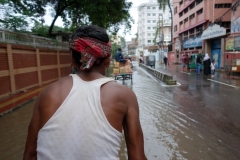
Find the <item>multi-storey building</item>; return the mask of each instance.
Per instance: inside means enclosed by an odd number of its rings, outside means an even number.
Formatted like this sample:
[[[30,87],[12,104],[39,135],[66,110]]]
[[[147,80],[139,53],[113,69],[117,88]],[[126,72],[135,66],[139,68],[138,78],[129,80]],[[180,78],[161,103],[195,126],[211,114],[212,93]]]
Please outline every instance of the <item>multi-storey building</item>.
[[[225,40],[225,44],[224,61],[224,70],[227,71],[236,72],[240,72],[240,0],[232,0],[231,15],[231,33]]]
[[[205,53],[209,53],[212,59],[214,59],[218,64],[218,68],[223,67],[223,60],[224,46],[224,39],[230,33],[231,19],[231,12],[228,12],[232,5],[232,0],[173,0],[173,51],[170,57],[171,57],[170,61],[177,63],[180,62],[180,59],[183,54]]]
[[[144,55],[148,54],[148,49],[146,49],[150,46],[155,46],[158,50],[158,46],[155,43],[160,40],[159,39],[159,33],[157,32],[158,28],[158,27],[162,27],[161,22],[163,22],[164,30],[164,44],[166,44],[170,43],[171,39],[171,25],[169,27],[169,24],[171,24],[171,16],[170,12],[167,6],[166,7],[165,11],[159,9],[159,3],[155,0],[150,0],[148,1],[150,2],[141,4],[138,8],[138,50],[145,53],[144,54]]]

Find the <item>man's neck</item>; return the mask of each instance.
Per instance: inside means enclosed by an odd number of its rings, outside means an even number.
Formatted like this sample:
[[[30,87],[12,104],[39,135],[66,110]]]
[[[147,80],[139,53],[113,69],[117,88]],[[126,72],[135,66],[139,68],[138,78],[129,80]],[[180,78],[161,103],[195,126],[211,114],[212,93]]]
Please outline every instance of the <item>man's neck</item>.
[[[80,70],[78,74],[81,78],[82,79],[86,81],[90,81],[101,78],[105,77],[105,69],[103,72],[103,69],[97,67],[93,67],[93,68],[89,70],[83,71]]]

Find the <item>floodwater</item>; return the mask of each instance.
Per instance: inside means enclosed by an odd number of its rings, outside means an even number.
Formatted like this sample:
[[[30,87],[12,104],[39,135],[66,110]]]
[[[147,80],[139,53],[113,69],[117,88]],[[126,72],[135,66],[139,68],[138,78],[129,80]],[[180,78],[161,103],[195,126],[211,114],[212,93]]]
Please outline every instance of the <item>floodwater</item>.
[[[240,160],[240,108],[238,99],[233,97],[233,102],[225,101],[229,98],[226,90],[221,94],[221,87],[207,84],[203,84],[199,86],[193,85],[184,85],[177,87],[163,87],[160,82],[149,77],[144,70],[135,66],[133,74],[133,80],[120,80],[118,82],[132,89],[135,93],[138,99],[140,114],[140,119],[144,135],[145,151],[146,156],[150,160],[198,160]],[[21,159],[25,143],[27,131],[27,127],[31,117],[34,100],[27,104],[0,118],[0,156],[0,160],[16,160]],[[123,138],[121,149],[119,156],[121,160],[127,160],[127,151],[125,143]],[[232,92],[239,93],[239,89]],[[224,98],[216,99],[221,96]]]

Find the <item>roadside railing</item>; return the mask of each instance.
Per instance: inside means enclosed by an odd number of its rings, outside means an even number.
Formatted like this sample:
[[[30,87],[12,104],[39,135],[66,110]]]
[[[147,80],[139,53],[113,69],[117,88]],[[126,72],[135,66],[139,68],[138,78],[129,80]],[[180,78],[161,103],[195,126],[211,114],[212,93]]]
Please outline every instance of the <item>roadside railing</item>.
[[[1,29],[0,27],[0,42],[7,43],[15,44],[26,45],[34,47],[41,47],[55,49],[65,49],[63,50],[69,49],[69,44],[66,42],[59,42],[56,40],[48,38],[37,36],[26,33],[19,33],[4,29]]]

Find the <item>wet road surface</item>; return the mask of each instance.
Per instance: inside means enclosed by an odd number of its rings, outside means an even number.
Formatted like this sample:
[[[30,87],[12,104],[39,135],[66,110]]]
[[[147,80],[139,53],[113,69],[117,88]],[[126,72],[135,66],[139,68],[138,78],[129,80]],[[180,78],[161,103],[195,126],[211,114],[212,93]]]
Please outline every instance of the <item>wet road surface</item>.
[[[212,82],[203,77],[196,77],[196,75],[185,75],[173,70],[171,71],[177,81],[181,83],[181,86],[175,87],[166,87],[162,86],[163,83],[146,74],[142,68],[135,66],[134,69],[132,83],[130,80],[118,81],[118,82],[132,89],[135,93],[138,99],[140,111],[140,118],[144,135],[145,145],[145,151],[146,155],[149,160],[182,160],[187,159],[191,160],[196,159],[211,160],[215,159],[220,160],[239,160],[240,158],[240,93],[240,89],[227,86]],[[21,159],[26,137],[28,124],[32,113],[32,109],[34,100],[18,109],[0,118],[0,160],[13,160]],[[127,159],[126,148],[124,140],[119,155],[122,160]]]

